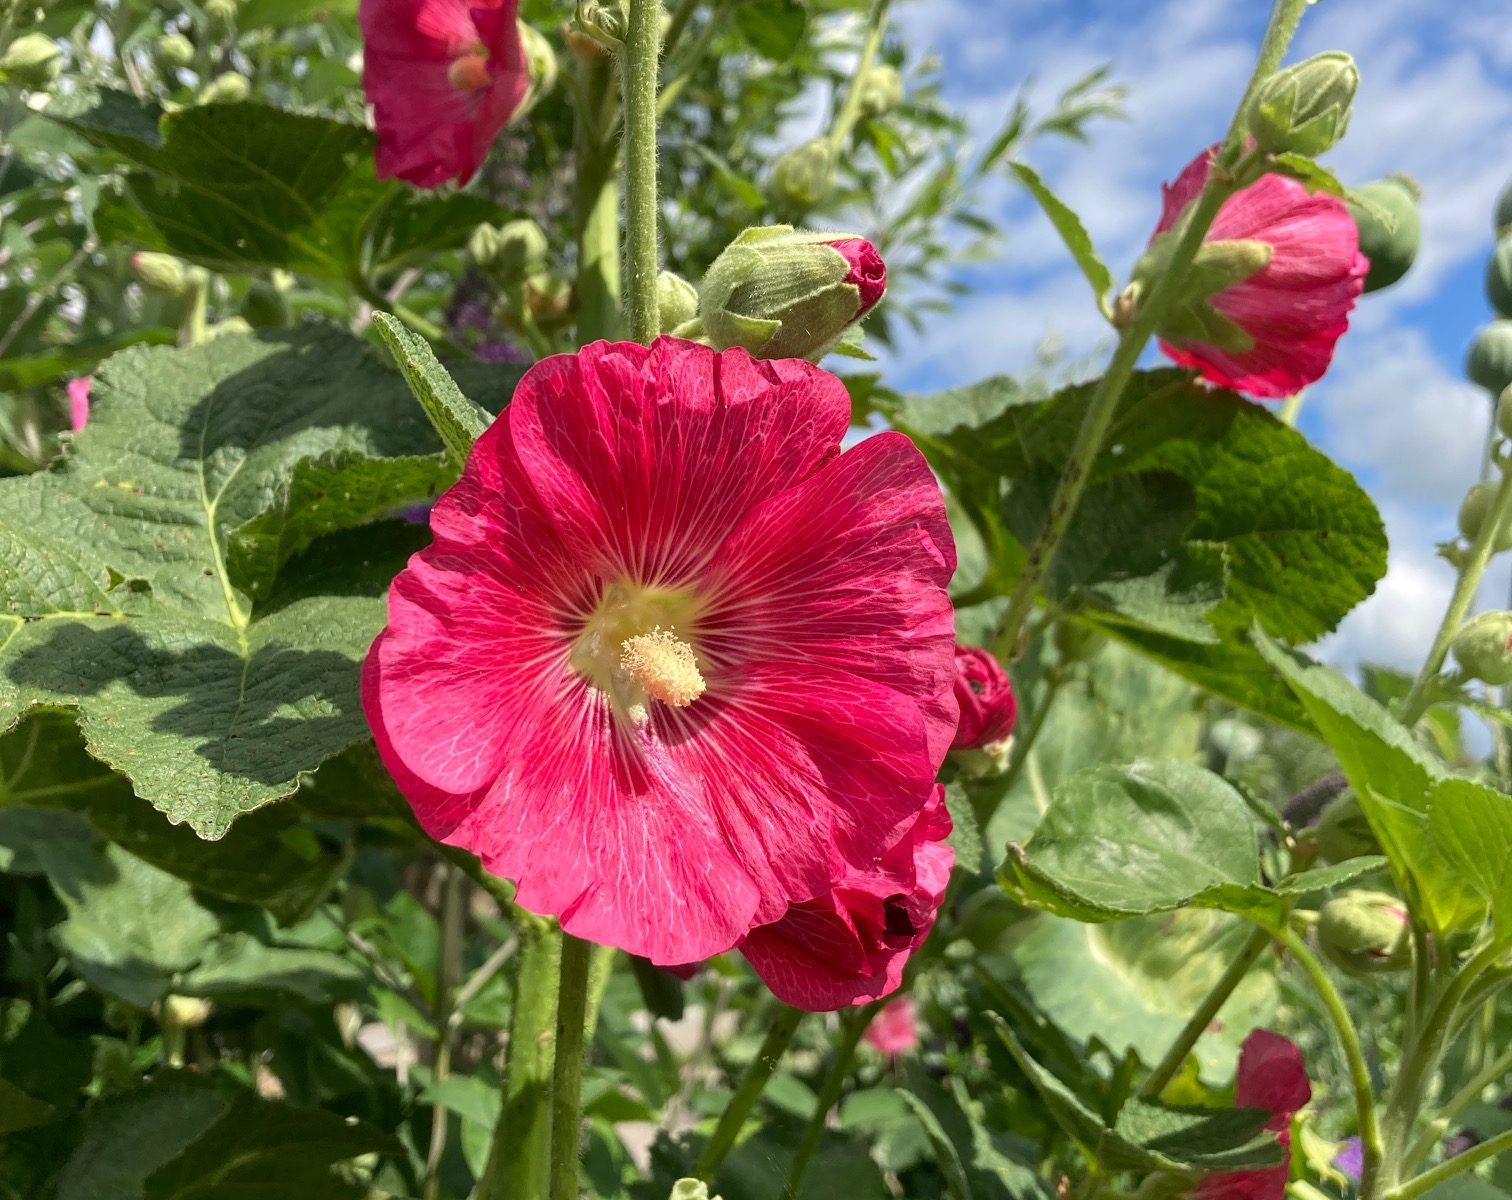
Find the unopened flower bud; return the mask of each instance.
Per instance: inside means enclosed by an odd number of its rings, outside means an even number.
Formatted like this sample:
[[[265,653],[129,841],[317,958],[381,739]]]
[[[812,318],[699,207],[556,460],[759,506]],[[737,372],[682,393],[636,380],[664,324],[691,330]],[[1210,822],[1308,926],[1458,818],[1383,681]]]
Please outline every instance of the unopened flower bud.
[[[572,312],[574,296],[571,284],[566,280],[543,272],[533,275],[526,281],[524,291],[524,304],[536,321],[547,324],[564,319]]]
[[[213,1005],[208,999],[174,994],[164,998],[159,1009],[159,1017],[163,1024],[183,1028],[196,1028],[204,1024],[213,1013]]]
[[[840,233],[813,233],[781,225],[746,229],[719,256],[707,271],[700,294],[699,314],[708,342],[717,350],[738,346],[761,358],[805,358],[816,361],[880,300],[886,288],[885,265],[872,244],[861,237]]]
[[[182,261],[170,255],[152,252],[139,252],[131,255],[131,264],[144,286],[177,297],[187,295],[192,283],[188,269]]]
[[[44,90],[55,82],[61,71],[61,49],[54,39],[40,33],[29,33],[16,38],[5,50],[0,59],[0,79],[26,89]]]
[[[1458,524],[1461,534],[1468,543],[1475,543],[1494,506],[1497,486],[1490,483],[1478,483],[1470,489],[1461,505],[1458,515]],[[1503,521],[1493,537],[1492,548],[1494,553],[1502,553],[1512,549],[1512,522]]]
[[[783,211],[802,213],[816,206],[829,195],[835,184],[835,153],[828,139],[818,138],[805,143],[780,155],[773,166],[770,181],[771,198]]]
[[[1458,664],[1470,677],[1495,686],[1512,685],[1512,612],[1493,611],[1480,614],[1464,625],[1455,635],[1451,643],[1451,650]]]
[[[629,30],[629,0],[578,0],[576,11],[577,27],[601,46],[616,51],[621,48]]]
[[[533,220],[522,218],[507,222],[499,228],[486,224],[478,226],[468,241],[468,254],[475,265],[492,279],[503,285],[517,284],[544,268],[549,251],[549,242],[544,232]]]
[[[1260,731],[1242,721],[1231,718],[1221,718],[1211,724],[1208,730],[1208,739],[1215,751],[1224,757],[1230,766],[1235,766],[1254,759],[1264,748],[1264,737]]]
[[[1466,372],[1471,381],[1484,388],[1494,396],[1500,396],[1507,387],[1512,385],[1512,319],[1498,319],[1489,323],[1478,332],[1467,356]]]
[[[1409,966],[1411,945],[1408,915],[1401,901],[1389,894],[1362,890],[1353,890],[1328,900],[1320,910],[1317,931],[1319,945],[1325,957],[1346,974],[1362,976],[1396,972]]]
[[[251,85],[246,77],[234,72],[227,72],[218,76],[202,89],[197,98],[198,103],[203,105],[220,104],[232,104],[245,102],[250,97]]]
[[[1498,197],[1493,212],[1493,228],[1495,235],[1499,238],[1508,233],[1512,233],[1512,181],[1509,181]]]
[[[1245,113],[1249,132],[1261,149],[1271,153],[1296,153],[1309,156],[1321,154],[1343,138],[1348,125],[1352,102],[1359,83],[1358,71],[1352,58],[1344,52],[1325,52],[1275,73],[1259,85]]]
[[[1062,619],[1056,623],[1053,635],[1053,643],[1062,660],[1067,663],[1091,660],[1107,642],[1106,635],[1087,625],[1071,620]]]
[[[529,106],[554,89],[558,76],[558,64],[555,52],[548,38],[532,25],[526,22],[519,22],[518,27],[530,82],[530,89],[524,106]]]
[[[254,279],[249,285],[240,307],[240,314],[252,328],[277,328],[292,325],[293,311],[285,292],[268,280]]]
[[[168,74],[188,67],[194,62],[195,48],[188,38],[178,32],[165,35],[156,42],[153,49],[154,58],[160,70]]]
[[[659,316],[659,326],[663,333],[669,333],[695,318],[698,314],[699,298],[697,289],[688,281],[674,272],[663,271],[658,274],[656,282],[656,293]]]
[[[1488,263],[1485,283],[1487,297],[1495,310],[1504,318],[1512,318],[1512,232],[1499,238]]]
[[[1512,439],[1512,384],[1502,391],[1499,399],[1497,409],[1497,421],[1499,430],[1504,438]]]
[[[996,658],[983,649],[958,644],[955,649],[955,678],[953,689],[960,713],[959,724],[952,745],[953,749],[979,748],[1004,741],[1011,733],[1017,717],[1017,706],[1008,675]]]
[[[704,1182],[691,1178],[684,1178],[676,1181],[668,1200],[721,1200],[720,1196],[710,1197],[707,1186]]]
[[[904,95],[903,83],[899,72],[893,67],[879,63],[868,68],[858,82],[860,112],[863,117],[872,118],[883,116],[897,108],[902,102]]]
[[[1350,201],[1346,203],[1359,231],[1359,250],[1370,262],[1364,290],[1370,292],[1390,286],[1404,276],[1415,260],[1421,243],[1420,191],[1415,182],[1405,176],[1395,175],[1353,189],[1352,196],[1365,204]]]
[[[204,11],[212,29],[218,35],[223,35],[235,29],[238,6],[237,0],[205,0]]]
[[[1326,863],[1335,864],[1379,854],[1382,850],[1355,793],[1346,790],[1324,806],[1315,831],[1315,845],[1319,858]]]

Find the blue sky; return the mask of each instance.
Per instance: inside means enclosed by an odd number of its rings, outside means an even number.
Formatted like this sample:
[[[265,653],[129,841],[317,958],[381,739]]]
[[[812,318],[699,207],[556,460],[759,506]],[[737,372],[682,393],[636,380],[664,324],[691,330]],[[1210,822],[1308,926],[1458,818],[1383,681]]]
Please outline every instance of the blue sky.
[[[1477,476],[1489,412],[1488,399],[1461,378],[1464,350],[1477,327],[1491,316],[1482,288],[1494,197],[1512,175],[1512,27],[1505,0],[1320,0],[1307,11],[1291,58],[1339,48],[1354,54],[1363,77],[1349,136],[1325,160],[1346,182],[1359,183],[1399,170],[1415,177],[1423,189],[1424,246],[1414,270],[1397,287],[1362,299],[1328,377],[1308,394],[1301,427],[1319,446],[1361,477],[1382,510],[1393,543],[1387,580],[1321,649],[1339,662],[1419,663],[1447,602],[1453,572],[1434,555],[1434,543],[1451,536],[1458,499]],[[1029,77],[1044,102],[1092,66],[1111,61],[1116,79],[1129,87],[1130,122],[1098,125],[1091,148],[1044,141],[1024,155],[1084,220],[1115,275],[1127,272],[1157,218],[1160,182],[1173,176],[1201,148],[1221,136],[1249,73],[1270,6],[1263,0],[915,0],[897,7],[896,20],[911,41],[934,48],[944,63],[947,94],[983,140],[1000,126],[1018,86]],[[989,192],[989,207],[1008,232],[999,264],[962,273],[977,289],[953,318],[900,347],[889,368],[898,387],[928,391],[1030,366],[1043,339],[1052,337],[1071,361],[1093,360],[1109,340],[1084,283],[1034,204],[1005,181]],[[1509,572],[1504,559],[1486,582],[1485,601],[1504,605]]]

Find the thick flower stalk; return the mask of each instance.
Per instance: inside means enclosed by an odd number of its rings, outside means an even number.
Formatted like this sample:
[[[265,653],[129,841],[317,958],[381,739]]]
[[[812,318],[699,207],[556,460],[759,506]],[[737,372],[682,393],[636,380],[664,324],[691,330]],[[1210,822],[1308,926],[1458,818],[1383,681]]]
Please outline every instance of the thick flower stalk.
[[[368,654],[363,699],[381,753],[429,834],[477,854],[491,872],[517,880],[520,906],[559,918],[567,933],[676,966],[722,952],[803,904],[848,912],[895,957],[927,930],[943,818],[934,779],[956,727],[951,608],[944,589],[956,562],[940,490],[920,453],[902,435],[883,433],[839,454],[850,402],[840,381],[805,362],[769,362],[665,337],[650,346],[600,343],[535,365],[505,412],[476,444],[460,480],[432,512],[433,545],[415,556],[390,589],[389,624]],[[892,968],[867,941],[862,995]]]
[[[1219,209],[1188,277],[1187,298],[1161,323],[1161,346],[1178,364],[1197,369],[1208,381],[1266,400],[1293,395],[1323,377],[1371,265],[1359,251],[1357,227],[1341,199],[1322,193],[1309,194],[1296,180],[1270,173],[1227,199]],[[1201,152],[1163,192],[1163,211],[1143,268],[1159,270],[1162,246],[1169,245],[1181,216],[1202,192],[1218,147]]]
[[[376,161],[379,178],[400,178],[431,189],[449,181],[466,183],[479,168],[495,138],[524,103],[531,84],[514,0],[362,0],[359,13],[364,45],[363,85],[368,102],[373,106],[378,139]]]

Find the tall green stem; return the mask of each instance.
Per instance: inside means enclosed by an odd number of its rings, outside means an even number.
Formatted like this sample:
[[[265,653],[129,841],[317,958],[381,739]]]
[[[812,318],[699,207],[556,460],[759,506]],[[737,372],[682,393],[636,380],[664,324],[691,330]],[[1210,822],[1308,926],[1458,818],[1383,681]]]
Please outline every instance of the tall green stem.
[[[1386,1192],[1382,1200],[1412,1200],[1471,1170],[1480,1163],[1503,1153],[1512,1152],[1512,1130],[1508,1130],[1464,1151],[1456,1156]]]
[[[556,1053],[553,1067],[551,1097],[551,1153],[550,1200],[579,1200],[578,1182],[582,1076],[586,1047],[586,1018],[593,944],[563,934],[557,1010]]]
[[[808,1123],[793,1159],[781,1200],[796,1200],[806,1171],[823,1135],[829,1113],[838,1101],[860,1040],[872,1020],[883,1005],[883,1001],[875,1001],[847,1015],[842,1037],[816,1103],[815,1110]]]
[[[1512,1073],[1512,1049],[1509,1049],[1479,1072],[1447,1101],[1440,1105],[1434,1122],[1411,1145],[1402,1159],[1401,1166],[1403,1170],[1411,1170],[1426,1157],[1460,1112],[1478,1101],[1485,1089]]]
[[[1466,619],[1487,566],[1494,553],[1497,533],[1512,516],[1512,471],[1503,465],[1501,478],[1492,504],[1461,568],[1453,594],[1426,660],[1402,705],[1399,717],[1408,726],[1414,725],[1432,702],[1432,686],[1446,660],[1452,640]]]
[[[711,1183],[802,1021],[805,1012],[783,1005],[774,1017],[756,1054],[748,1065],[733,1096],[722,1112],[708,1143],[704,1147],[693,1169],[694,1177]]]
[[[1054,702],[1065,685],[1067,675],[1064,667],[1055,667],[1047,677],[1044,690],[1026,728],[1015,735],[1010,753],[1009,761],[998,793],[1005,796],[1016,783],[1029,755],[1045,725]],[[976,815],[983,826],[992,813],[978,811]]]
[[[432,1073],[433,1082],[438,1085],[450,1075],[454,1028],[451,1018],[456,984],[461,972],[465,914],[463,906],[465,875],[450,864],[441,864],[439,869],[443,877],[442,888],[440,935],[435,976],[434,1018],[436,1034]],[[448,1138],[448,1110],[444,1104],[433,1105],[422,1200],[438,1200],[441,1184],[440,1169]]]
[[[583,67],[582,103],[575,115],[576,217],[578,232],[578,273],[576,289],[579,342],[584,343],[617,337],[620,329],[619,306],[621,288],[619,186],[616,146],[610,129],[613,123],[603,117],[614,93],[615,67],[606,55]]]
[[[854,128],[860,116],[863,93],[862,83],[866,72],[870,69],[880,47],[890,0],[874,0],[868,16],[866,35],[840,110],[828,135],[831,149],[838,156]]]
[[[632,339],[647,345],[660,333],[656,288],[658,265],[657,104],[660,0],[630,0],[629,28],[622,59],[625,118],[626,261],[627,265],[626,315]]]

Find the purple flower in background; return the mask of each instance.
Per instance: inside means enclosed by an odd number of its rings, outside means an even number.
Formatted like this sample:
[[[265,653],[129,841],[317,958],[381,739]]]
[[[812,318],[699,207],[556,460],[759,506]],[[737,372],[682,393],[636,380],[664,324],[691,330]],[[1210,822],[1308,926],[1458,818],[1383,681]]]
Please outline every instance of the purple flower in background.
[[[1357,1136],[1348,1139],[1343,1143],[1333,1159],[1333,1165],[1357,1184],[1360,1180],[1363,1168],[1363,1151],[1361,1139]]]

